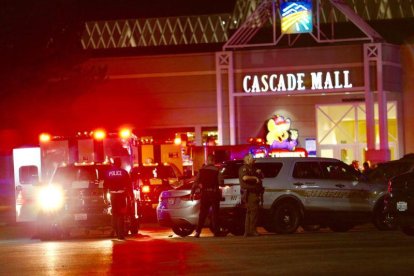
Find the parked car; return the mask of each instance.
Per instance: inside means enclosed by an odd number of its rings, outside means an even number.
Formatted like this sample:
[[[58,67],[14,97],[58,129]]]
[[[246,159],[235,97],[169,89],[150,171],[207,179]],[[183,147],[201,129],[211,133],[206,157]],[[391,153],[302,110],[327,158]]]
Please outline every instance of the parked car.
[[[409,154],[400,159],[381,163],[380,163],[369,173],[368,178],[372,181],[376,181],[376,182],[380,181],[387,182],[392,178],[401,174],[414,171],[414,154]]]
[[[161,192],[181,186],[183,178],[182,174],[178,168],[172,163],[149,163],[132,168],[131,177],[133,185],[139,194],[139,205],[140,213],[143,218],[150,219],[156,217],[156,209]]]
[[[265,189],[263,207],[260,222],[269,232],[286,233],[294,233],[300,225],[305,229],[314,229],[315,225],[332,228],[331,230],[341,232],[351,230],[355,225],[373,221],[378,229],[388,229],[388,225],[385,221],[383,210],[383,200],[387,187],[385,183],[375,183],[367,181],[357,172],[348,165],[336,159],[330,158],[320,158],[288,157],[286,158],[265,158],[256,160],[256,166],[264,173],[263,185]]]
[[[50,184],[39,187],[39,192],[37,198],[40,208],[40,212],[37,220],[38,228],[38,234],[41,239],[47,239],[62,238],[69,234],[72,229],[76,228],[107,230],[112,232],[112,221],[110,200],[108,195],[104,194],[103,183],[105,172],[109,169],[109,165],[101,164],[93,164],[89,165],[70,165],[57,168],[51,180]],[[126,218],[126,230],[132,234],[138,233],[139,222],[134,202],[129,202],[129,212]]]
[[[196,193],[194,200],[190,199],[191,189],[195,179],[191,179],[186,181],[184,185],[175,189],[162,192],[159,198],[159,203],[157,207],[157,217],[158,221],[161,226],[171,227],[174,233],[180,236],[188,236],[194,231],[198,222],[200,207],[200,194]],[[238,170],[243,162],[239,160],[237,161],[228,161],[217,165],[224,177],[224,187],[221,187],[222,196],[220,204],[219,223],[221,234],[226,234],[229,232],[235,235],[242,235],[244,231],[244,221],[245,211],[240,205],[240,187],[238,179]],[[209,225],[208,219],[205,225]]]
[[[388,189],[388,193],[385,199],[385,210],[390,214],[391,218],[396,225],[407,235],[414,236],[414,172],[408,172],[392,178],[389,182]]]
[[[269,232],[286,233],[294,233],[300,225],[306,230],[316,230],[322,227],[329,227],[334,231],[347,231],[355,225],[372,221],[378,229],[385,230],[391,229],[383,210],[383,197],[386,191],[386,184],[367,181],[362,175],[354,170],[348,165],[336,159],[328,158],[317,158],[289,157],[287,158],[262,158],[256,159],[256,166],[264,173],[263,185],[265,189],[263,207],[260,213],[259,224],[265,227]],[[238,182],[238,177],[232,180]]]

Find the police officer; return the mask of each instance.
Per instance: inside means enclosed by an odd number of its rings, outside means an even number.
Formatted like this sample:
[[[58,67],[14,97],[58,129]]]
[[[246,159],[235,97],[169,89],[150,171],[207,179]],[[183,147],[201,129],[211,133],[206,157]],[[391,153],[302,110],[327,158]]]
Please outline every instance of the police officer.
[[[117,235],[118,239],[125,239],[125,231],[124,227],[125,221],[125,216],[127,212],[128,208],[127,203],[128,197],[130,197],[132,193],[132,186],[130,178],[128,172],[121,167],[121,162],[120,158],[114,158],[113,163],[111,167],[106,173],[104,181],[104,185],[105,195],[108,191],[110,193],[110,197],[112,210],[112,223],[114,230]]]
[[[252,154],[247,154],[244,158],[244,165],[240,167],[239,172],[239,179],[241,188],[243,192],[243,200],[245,204],[246,208],[245,232],[244,235],[245,237],[250,236],[260,236],[256,229],[256,225],[257,225],[260,202],[262,198],[263,190],[261,179],[261,172],[254,167],[254,160]]]
[[[201,192],[200,209],[199,219],[196,231],[195,237],[199,237],[205,221],[211,206],[212,210],[212,226],[215,237],[220,235],[219,230],[218,220],[220,203],[221,197],[221,192],[218,186],[223,186],[224,182],[221,174],[216,166],[214,166],[215,161],[213,155],[208,155],[207,160],[207,164],[203,167],[200,170],[193,185],[191,192],[191,198],[193,199],[197,189],[199,188]]]

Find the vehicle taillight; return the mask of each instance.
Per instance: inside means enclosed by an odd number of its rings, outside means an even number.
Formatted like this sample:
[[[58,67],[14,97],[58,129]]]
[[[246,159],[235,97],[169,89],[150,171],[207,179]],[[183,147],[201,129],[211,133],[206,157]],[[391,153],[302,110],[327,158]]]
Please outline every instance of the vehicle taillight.
[[[143,185],[141,189],[142,193],[149,193],[150,191],[150,186],[146,185],[144,185],[144,187]]]
[[[392,183],[390,179],[388,182],[388,193],[391,194],[392,192]]]

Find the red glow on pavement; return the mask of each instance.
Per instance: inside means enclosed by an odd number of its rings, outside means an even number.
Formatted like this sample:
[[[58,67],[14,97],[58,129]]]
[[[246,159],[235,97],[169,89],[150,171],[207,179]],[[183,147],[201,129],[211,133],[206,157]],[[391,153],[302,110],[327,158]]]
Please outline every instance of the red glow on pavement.
[[[197,274],[201,267],[206,272],[205,263],[195,266],[190,266],[188,260],[198,258],[202,252],[199,246],[188,242],[184,242],[157,240],[149,240],[143,239],[120,241],[113,241],[113,259],[110,273],[113,275],[163,275],[167,274],[172,275],[176,275]],[[208,265],[209,267],[214,265]]]

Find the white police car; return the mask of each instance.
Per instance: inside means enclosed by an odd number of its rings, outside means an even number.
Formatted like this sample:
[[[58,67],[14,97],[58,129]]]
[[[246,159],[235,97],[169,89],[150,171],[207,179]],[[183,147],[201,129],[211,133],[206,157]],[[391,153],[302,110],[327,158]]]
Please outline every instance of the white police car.
[[[386,193],[387,187],[385,183],[369,183],[348,165],[336,159],[328,158],[316,158],[288,157],[286,158],[270,158],[256,159],[256,167],[262,170],[264,175],[263,184],[265,190],[263,208],[260,218],[260,222],[268,232],[287,233],[294,233],[301,224],[305,230],[312,225],[319,225],[339,232],[348,231],[356,225],[373,221],[378,229],[386,230],[388,226],[383,215],[383,198]]]

